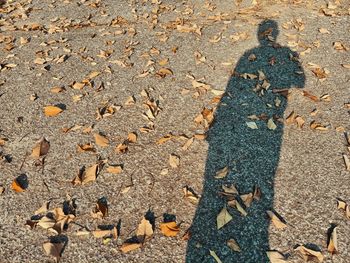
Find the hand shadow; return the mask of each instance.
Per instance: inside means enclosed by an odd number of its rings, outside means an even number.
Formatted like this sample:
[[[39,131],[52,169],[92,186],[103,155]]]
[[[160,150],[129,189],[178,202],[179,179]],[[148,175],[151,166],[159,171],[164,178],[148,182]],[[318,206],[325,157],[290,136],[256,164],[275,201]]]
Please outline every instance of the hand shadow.
[[[298,54],[285,47],[281,46],[275,42],[278,34],[277,22],[270,20],[266,20],[259,25],[258,36],[260,46],[247,51],[240,59],[231,78],[228,83],[226,90],[216,110],[214,120],[207,134],[207,140],[209,145],[202,196],[196,211],[190,231],[190,237],[187,249],[186,262],[215,262],[214,258],[209,254],[209,250],[214,251],[224,263],[228,262],[247,263],[269,262],[265,252],[269,249],[268,230],[270,221],[265,211],[273,209],[274,187],[274,177],[278,164],[283,132],[283,125],[282,118],[287,105],[286,92],[293,87],[302,88],[306,80],[298,58]],[[241,195],[251,193],[255,187],[259,187],[263,195],[259,201],[254,200],[250,206],[245,208],[248,216],[243,216],[234,208],[226,206],[233,219],[221,229],[217,230],[217,216],[227,202],[218,192],[222,191],[222,184],[234,184]],[[235,252],[226,245],[226,241],[233,238],[239,245],[242,252]],[[216,172],[226,166],[230,169],[227,176],[221,179],[214,178]],[[255,122],[257,127],[248,127],[247,122]]]

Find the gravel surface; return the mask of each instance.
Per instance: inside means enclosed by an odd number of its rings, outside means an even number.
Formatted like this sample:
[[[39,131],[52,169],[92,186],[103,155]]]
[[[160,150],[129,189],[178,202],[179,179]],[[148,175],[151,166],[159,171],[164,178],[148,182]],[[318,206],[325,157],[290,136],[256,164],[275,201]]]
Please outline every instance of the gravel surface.
[[[341,209],[337,209],[337,197],[350,204],[349,172],[344,163],[343,154],[350,156],[344,132],[350,131],[349,118],[350,87],[349,24],[350,4],[346,1],[196,1],[136,1],[34,0],[0,1],[0,184],[6,189],[0,196],[2,211],[0,218],[0,262],[54,262],[55,258],[44,253],[43,244],[56,234],[37,225],[33,230],[26,223],[45,202],[50,201],[50,210],[61,206],[69,196],[76,200],[76,216],[61,233],[57,242],[65,242],[60,262],[216,262],[213,252],[224,262],[269,262],[265,251],[276,250],[288,257],[287,262],[305,262],[293,249],[296,245],[313,244],[323,251],[324,262],[347,262],[350,254],[350,222]],[[263,195],[246,208],[247,216],[242,216],[235,208],[226,206],[233,219],[217,231],[217,215],[228,203],[218,192],[226,183],[234,184],[240,194],[251,193],[256,185]],[[141,247],[125,254],[120,251],[124,241],[133,236],[144,215],[150,208],[156,216],[154,234]],[[121,230],[117,239],[105,240],[89,235],[77,236],[84,230],[95,230],[98,225],[116,224],[121,219]],[[97,163],[104,164],[95,181],[82,185],[72,185],[72,181],[82,167],[90,167]],[[181,229],[176,237],[165,237],[159,229],[164,213],[175,214]],[[338,253],[332,256],[327,250],[327,231],[332,224],[337,224]],[[38,159],[31,156],[32,150],[43,136],[51,143],[47,155]],[[98,220],[92,216],[97,200],[102,197],[108,200],[108,216]],[[26,174],[29,182],[27,190],[17,193],[10,187],[19,174]],[[124,142],[130,132],[137,132],[137,142],[128,144],[127,153],[116,153],[116,146]],[[276,211],[288,225],[283,229],[276,228],[267,215],[266,210]],[[184,196],[183,186],[191,187],[201,198],[197,205]],[[49,105],[56,105],[64,110],[54,118],[46,116],[43,109]],[[98,117],[98,109],[115,105],[115,112],[109,116]],[[97,132],[109,139],[108,147],[101,147],[93,138]],[[235,239],[243,251],[234,253],[226,244],[227,239]],[[79,152],[76,145],[91,143],[96,152]],[[230,169],[226,177],[215,180],[216,171],[226,166]],[[110,165],[122,165],[123,171],[118,175],[106,171]],[[293,111],[305,123],[300,127],[288,118]],[[179,157],[179,165],[170,165],[169,158],[172,154]],[[52,87],[65,87],[61,93],[52,93]],[[74,82],[87,83],[82,89],[74,88]],[[255,122],[258,129],[250,129],[246,122]],[[172,138],[162,144],[158,140],[167,135]],[[267,126],[269,119],[277,126],[274,130]],[[189,228],[189,242],[182,239]],[[183,145],[192,138],[193,142],[188,148]],[[97,76],[89,77],[90,72],[100,72]],[[259,42],[259,35],[270,38]],[[149,111],[147,104],[157,105]],[[286,93],[275,92],[284,88]]]

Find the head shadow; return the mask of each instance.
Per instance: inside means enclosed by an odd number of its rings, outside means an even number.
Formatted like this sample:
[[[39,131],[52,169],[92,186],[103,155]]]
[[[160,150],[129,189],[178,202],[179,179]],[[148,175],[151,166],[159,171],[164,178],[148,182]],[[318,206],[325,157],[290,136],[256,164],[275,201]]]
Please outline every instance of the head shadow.
[[[260,45],[245,52],[237,63],[233,73],[229,80],[225,91],[215,111],[214,119],[207,133],[207,141],[209,146],[204,177],[203,191],[190,230],[190,236],[187,249],[186,262],[214,262],[209,250],[215,251],[223,262],[268,262],[266,251],[270,249],[268,237],[269,219],[267,215],[267,210],[273,210],[274,189],[273,189],[275,173],[278,165],[283,132],[283,118],[287,103],[287,96],[289,88],[303,88],[305,81],[305,76],[297,54],[287,47],[283,47],[277,43],[278,29],[277,21],[265,20],[258,27],[257,35]],[[217,229],[217,215],[225,206],[233,219],[222,228]],[[223,185],[229,186],[234,185],[239,193],[227,196],[219,193],[223,191]],[[234,239],[242,249],[240,253],[235,252],[226,245],[229,239]],[[239,203],[247,213],[245,217],[234,205],[230,206],[228,202],[233,199]],[[220,179],[215,178],[216,172],[227,166],[229,171],[225,177]],[[254,192],[258,188],[261,192],[261,198],[254,198]],[[247,201],[249,196],[253,197],[253,202]]]

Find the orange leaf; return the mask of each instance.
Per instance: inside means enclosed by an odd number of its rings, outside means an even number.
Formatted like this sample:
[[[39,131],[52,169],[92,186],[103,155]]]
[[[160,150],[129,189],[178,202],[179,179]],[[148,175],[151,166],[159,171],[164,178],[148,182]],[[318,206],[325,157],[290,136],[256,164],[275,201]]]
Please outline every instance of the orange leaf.
[[[55,116],[62,112],[64,110],[59,107],[55,106],[47,106],[45,107],[44,108],[44,112],[45,116],[46,116],[50,117]]]
[[[179,232],[180,228],[179,227],[176,223],[177,222],[169,222],[165,223],[160,223],[160,227],[161,231],[165,236],[172,237],[176,236]]]

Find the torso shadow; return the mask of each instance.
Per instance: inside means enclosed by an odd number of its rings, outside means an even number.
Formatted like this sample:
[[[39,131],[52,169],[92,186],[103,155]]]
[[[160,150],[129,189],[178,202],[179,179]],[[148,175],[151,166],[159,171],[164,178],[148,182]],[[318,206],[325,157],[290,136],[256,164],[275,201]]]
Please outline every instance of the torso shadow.
[[[205,172],[203,191],[190,231],[191,235],[188,244],[186,262],[216,262],[209,254],[209,250],[213,250],[224,263],[229,262],[248,263],[269,262],[265,251],[269,249],[268,233],[269,219],[265,211],[273,209],[274,185],[274,176],[278,164],[283,132],[283,124],[282,119],[287,103],[285,93],[280,91],[294,87],[303,88],[305,80],[305,76],[298,60],[298,55],[286,47],[282,47],[273,41],[277,35],[277,24],[273,21],[264,21],[260,26],[258,35],[261,45],[248,51],[241,57],[227,86],[226,91],[216,110],[214,120],[207,134],[207,139],[209,146]],[[222,184],[234,184],[241,195],[251,193],[255,187],[260,188],[262,195],[261,200],[253,201],[250,207],[246,207],[247,216],[242,216],[235,208],[226,207],[234,219],[217,231],[217,215],[227,203],[225,199],[217,193],[222,191]],[[227,240],[234,238],[241,248],[241,252],[234,252],[226,244]],[[229,173],[225,178],[219,179],[214,178],[216,172],[225,166],[229,166]],[[248,122],[255,122],[257,127],[253,130],[254,124]]]

